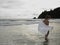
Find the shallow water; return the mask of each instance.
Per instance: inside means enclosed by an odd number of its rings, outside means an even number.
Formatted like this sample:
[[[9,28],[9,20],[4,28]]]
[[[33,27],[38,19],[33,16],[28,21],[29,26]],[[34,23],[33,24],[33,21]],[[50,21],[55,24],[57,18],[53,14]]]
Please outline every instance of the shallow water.
[[[8,24],[10,25],[5,25],[1,26],[3,24],[0,24],[0,41],[0,45],[60,45],[60,23],[56,22],[58,23],[55,22],[53,22],[49,24],[54,27],[52,31],[50,31],[50,34],[48,38],[50,40],[46,41],[44,40],[44,36],[41,35],[43,34],[39,35],[38,34],[38,30],[37,32],[38,28],[38,25],[37,24],[25,25],[26,24],[19,25],[15,25],[16,23],[13,23],[14,25],[12,25]],[[2,23],[1,21],[0,23]]]

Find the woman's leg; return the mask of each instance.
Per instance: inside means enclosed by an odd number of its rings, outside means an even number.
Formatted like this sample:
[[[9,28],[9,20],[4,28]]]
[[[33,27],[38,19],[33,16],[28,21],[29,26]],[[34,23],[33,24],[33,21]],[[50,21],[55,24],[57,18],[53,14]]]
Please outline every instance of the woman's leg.
[[[48,40],[49,30],[45,36],[45,40]]]

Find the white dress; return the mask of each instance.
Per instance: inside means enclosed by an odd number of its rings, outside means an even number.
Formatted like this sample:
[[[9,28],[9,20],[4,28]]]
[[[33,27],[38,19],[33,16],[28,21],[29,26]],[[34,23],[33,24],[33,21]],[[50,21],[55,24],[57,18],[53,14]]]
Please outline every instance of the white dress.
[[[43,21],[41,21],[38,26],[38,31],[42,33],[43,34],[47,34],[48,30],[50,31],[50,29],[51,31],[53,27],[45,24],[44,25]]]

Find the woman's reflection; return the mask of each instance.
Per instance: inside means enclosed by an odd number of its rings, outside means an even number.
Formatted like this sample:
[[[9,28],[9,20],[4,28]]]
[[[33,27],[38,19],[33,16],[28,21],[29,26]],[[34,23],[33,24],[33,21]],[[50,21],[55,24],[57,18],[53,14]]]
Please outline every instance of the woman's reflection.
[[[43,45],[49,45],[49,41],[45,41],[44,40]]]

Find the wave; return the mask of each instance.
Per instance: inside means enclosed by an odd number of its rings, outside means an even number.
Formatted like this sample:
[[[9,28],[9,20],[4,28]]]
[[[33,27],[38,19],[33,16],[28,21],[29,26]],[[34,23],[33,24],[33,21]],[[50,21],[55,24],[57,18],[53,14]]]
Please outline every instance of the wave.
[[[21,25],[25,23],[27,24],[27,22],[31,23],[35,21],[40,21],[42,19],[0,19],[0,26],[10,26]],[[60,23],[60,19],[53,19],[49,20],[50,22],[51,23]]]

